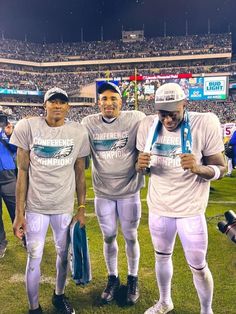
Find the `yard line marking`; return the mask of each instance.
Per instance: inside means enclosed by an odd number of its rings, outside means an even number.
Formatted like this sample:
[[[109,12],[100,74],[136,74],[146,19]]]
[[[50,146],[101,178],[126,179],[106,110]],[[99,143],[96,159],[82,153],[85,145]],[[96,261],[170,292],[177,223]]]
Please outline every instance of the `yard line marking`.
[[[23,274],[18,273],[14,274],[14,275],[10,277],[9,281],[10,283],[14,283],[25,282],[25,275]],[[42,275],[40,278],[40,283],[44,283],[48,284],[55,285],[55,277],[45,276]]]

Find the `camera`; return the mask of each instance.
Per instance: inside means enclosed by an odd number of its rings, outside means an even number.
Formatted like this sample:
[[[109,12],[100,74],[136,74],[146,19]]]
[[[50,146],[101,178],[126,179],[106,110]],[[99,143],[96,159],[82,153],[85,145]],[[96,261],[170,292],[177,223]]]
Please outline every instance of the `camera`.
[[[235,243],[236,243],[236,215],[234,211],[232,210],[230,210],[224,213],[224,214],[226,221],[220,221],[218,224],[218,228],[222,233],[226,234],[229,239]]]

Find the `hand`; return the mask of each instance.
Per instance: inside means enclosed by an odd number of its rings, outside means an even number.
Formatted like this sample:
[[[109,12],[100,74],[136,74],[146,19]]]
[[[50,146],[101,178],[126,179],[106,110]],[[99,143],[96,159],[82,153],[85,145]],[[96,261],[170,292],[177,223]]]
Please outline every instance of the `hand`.
[[[189,169],[192,173],[198,173],[199,165],[197,163],[196,158],[194,154],[180,154],[181,164],[182,168],[185,170]]]
[[[146,168],[148,168],[150,164],[151,158],[151,154],[149,153],[139,153],[138,159],[136,163],[136,171],[140,172],[141,171],[146,170]]]
[[[77,222],[78,220],[80,224],[80,228],[81,228],[85,226],[85,209],[83,208],[78,208],[78,211],[74,216],[72,220],[72,222]]]
[[[21,240],[24,236],[26,232],[26,221],[24,216],[16,216],[14,221],[13,224],[13,231],[15,236]]]
[[[9,124],[4,128],[4,131],[7,136],[11,136],[11,135],[13,131],[13,125],[11,123],[7,123]]]

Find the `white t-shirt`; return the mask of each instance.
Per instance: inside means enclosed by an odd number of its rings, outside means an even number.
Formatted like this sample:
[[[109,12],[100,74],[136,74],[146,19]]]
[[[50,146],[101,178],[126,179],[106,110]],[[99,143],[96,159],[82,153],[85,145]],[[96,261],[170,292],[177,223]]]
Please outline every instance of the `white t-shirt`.
[[[72,212],[74,207],[75,177],[74,165],[77,158],[84,157],[90,154],[89,142],[87,130],[81,125],[75,122],[67,123],[59,127],[49,127],[43,117],[32,117],[34,118],[24,119],[18,122],[11,137],[11,143],[30,152],[29,183],[25,210],[45,214],[59,214]]]
[[[183,170],[180,164],[180,159],[179,155],[182,151],[180,135],[180,128],[173,132],[168,132],[163,125],[157,140],[153,145],[150,169],[150,176],[147,199],[149,210],[161,216],[176,217],[186,217],[196,215],[204,212],[208,202],[210,182],[202,178],[188,170]],[[213,113],[200,113],[190,112],[189,114],[192,139],[192,152],[196,157],[198,165],[203,163],[202,156],[210,156],[222,152],[224,149],[221,133],[221,127],[218,119]],[[141,123],[138,131],[137,140],[137,149],[143,152],[149,131],[156,116],[147,116]]]
[[[120,115],[112,123],[106,123],[103,119],[101,113],[87,116],[82,120],[82,124],[87,128],[89,135],[91,147],[91,152],[93,164],[92,165],[93,185],[96,196],[111,199],[115,199],[126,198],[131,196],[138,192],[144,183],[144,179],[142,175],[138,174],[135,169],[135,165],[138,155],[138,151],[136,148],[136,141],[137,131],[140,121],[145,117],[144,113],[137,111],[121,111]]]

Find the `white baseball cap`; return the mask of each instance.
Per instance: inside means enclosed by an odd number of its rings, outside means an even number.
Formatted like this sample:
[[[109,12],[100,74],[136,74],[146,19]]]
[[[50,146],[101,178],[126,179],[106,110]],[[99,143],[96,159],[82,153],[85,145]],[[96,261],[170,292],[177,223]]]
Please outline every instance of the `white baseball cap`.
[[[49,100],[55,99],[57,98],[62,100],[68,102],[69,98],[68,99],[68,95],[63,89],[56,87],[54,87],[50,89],[45,93],[44,98],[44,103]]]
[[[156,90],[155,97],[155,107],[157,110],[172,111],[177,111],[179,102],[183,100],[187,97],[185,93],[178,83],[166,83],[161,86]]]

